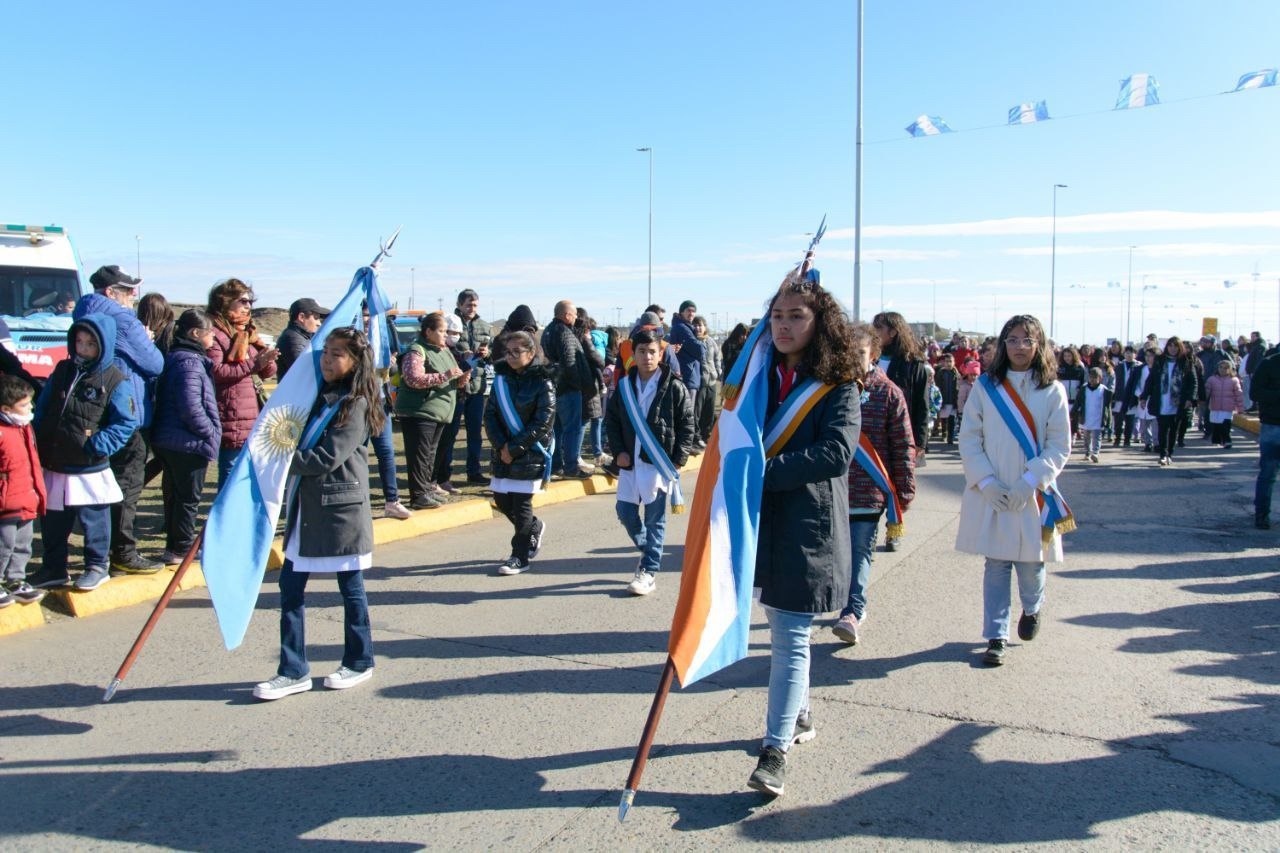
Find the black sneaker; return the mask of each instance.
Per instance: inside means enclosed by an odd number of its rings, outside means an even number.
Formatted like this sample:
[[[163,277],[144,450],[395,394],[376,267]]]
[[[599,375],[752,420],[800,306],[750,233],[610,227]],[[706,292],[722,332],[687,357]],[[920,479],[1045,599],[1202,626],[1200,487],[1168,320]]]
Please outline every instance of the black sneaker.
[[[885,552],[895,552],[898,550],[900,543],[900,538],[895,537],[893,538],[886,538],[884,548]]]
[[[136,552],[126,556],[113,556],[111,560],[111,567],[129,574],[140,574],[145,575],[154,574],[165,568],[165,563],[144,558]]]
[[[535,558],[540,550],[543,538],[546,528],[545,522],[539,519],[535,519],[535,526],[530,538],[530,545],[528,555],[529,560]]]
[[[1024,641],[1029,641],[1034,640],[1037,635],[1040,628],[1040,613],[1028,614],[1024,612],[1019,619],[1017,630],[1019,638]]]
[[[566,479],[589,480],[594,476],[594,472],[579,468],[575,471],[565,475]]]
[[[497,567],[498,574],[507,576],[516,575],[528,570],[530,564],[528,560],[522,561],[514,555],[511,556]]]
[[[46,592],[32,587],[30,583],[26,581],[17,581],[7,584],[7,589],[14,599],[20,603],[27,604],[37,603],[45,597]]]
[[[1006,650],[1006,640],[1002,639],[993,639],[988,642],[988,647],[983,657],[983,663],[989,666],[998,666],[1002,665]]]
[[[490,482],[489,478],[483,475],[468,474],[466,478],[466,483],[474,485],[486,485]]]
[[[49,589],[62,587],[70,585],[70,577],[65,572],[55,575],[46,571],[42,569],[28,576],[28,583],[33,587],[37,589]]]
[[[783,795],[786,759],[785,753],[773,746],[765,746],[761,751],[755,771],[750,776],[747,784],[750,788],[775,797]]]
[[[442,504],[442,502],[430,497],[425,496],[421,496],[412,500],[409,505],[410,509],[415,510],[432,509],[439,508]]]
[[[811,711],[807,710],[801,712],[798,716],[795,724],[792,743],[797,744],[805,743],[811,741],[816,737],[816,729],[813,723],[812,718]]]

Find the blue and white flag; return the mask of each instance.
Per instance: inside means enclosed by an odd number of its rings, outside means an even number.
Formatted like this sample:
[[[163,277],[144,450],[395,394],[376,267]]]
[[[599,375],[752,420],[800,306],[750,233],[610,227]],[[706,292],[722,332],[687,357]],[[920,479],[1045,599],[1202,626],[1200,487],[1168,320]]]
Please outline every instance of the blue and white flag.
[[[1277,82],[1278,69],[1264,69],[1242,75],[1233,91],[1275,86]]]
[[[1046,101],[1042,100],[1034,103],[1023,103],[1008,110],[1008,124],[1012,125],[1033,123],[1050,119]]]
[[[953,132],[943,119],[937,116],[921,115],[910,125],[905,128],[908,133],[914,137],[930,136]]]
[[[1121,83],[1121,89],[1114,109],[1128,109],[1137,108],[1159,104],[1158,85],[1154,77],[1146,73],[1138,73],[1124,79]]]
[[[374,309],[385,311],[386,299],[379,288],[373,267],[362,267],[355,275],[349,289],[310,341],[310,348],[299,357],[266,402],[210,511],[203,540],[202,567],[227,650],[239,647],[255,607],[283,503],[289,468],[323,383],[319,364],[324,342],[332,329],[360,325],[362,299],[369,306],[372,328],[385,330],[385,316]]]

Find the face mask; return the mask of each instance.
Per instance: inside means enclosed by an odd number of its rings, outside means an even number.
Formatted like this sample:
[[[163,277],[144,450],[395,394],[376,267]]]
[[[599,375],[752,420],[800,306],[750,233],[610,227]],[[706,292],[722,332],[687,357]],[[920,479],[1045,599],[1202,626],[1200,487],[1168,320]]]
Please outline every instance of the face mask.
[[[34,414],[33,412],[25,415],[10,412],[0,411],[0,420],[13,426],[22,427],[26,426],[32,422]]]

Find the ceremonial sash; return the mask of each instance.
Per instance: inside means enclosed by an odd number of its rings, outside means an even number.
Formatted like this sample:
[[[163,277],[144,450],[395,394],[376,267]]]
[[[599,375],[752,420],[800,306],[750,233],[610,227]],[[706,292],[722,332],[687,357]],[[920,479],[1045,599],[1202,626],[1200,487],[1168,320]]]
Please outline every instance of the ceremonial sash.
[[[680,487],[680,473],[657,440],[648,424],[646,414],[641,408],[636,392],[634,382],[628,380],[630,376],[624,376],[617,386],[622,396],[625,411],[642,448],[662,477],[669,482],[671,509],[674,514],[680,514],[685,511],[683,498]],[[633,460],[633,468],[639,461]]]
[[[854,459],[877,487],[884,493],[886,501],[887,535],[891,538],[900,537],[905,531],[903,520],[903,510],[888,470],[872,443],[866,432],[860,432],[859,442],[854,454]]]
[[[804,418],[812,409],[834,386],[821,383],[811,378],[806,378],[796,386],[765,424],[763,444],[768,459],[778,455],[791,438]]]
[[[1041,448],[1031,414],[1007,378],[999,385],[985,373],[980,380],[1001,417],[1008,427],[1028,460],[1039,456]],[[1035,493],[1042,526],[1042,542],[1047,545],[1055,532],[1064,533],[1075,530],[1077,526],[1070,508],[1052,482]]]
[[[297,447],[298,450],[308,450],[313,448],[338,411],[343,398],[340,398],[333,403],[325,406],[305,427]],[[289,506],[296,492],[299,480],[298,476],[289,476],[288,487],[288,496],[284,506]]]
[[[506,377],[500,374],[495,377],[492,390],[497,403],[498,410],[509,433],[513,437],[524,430],[524,426],[517,413],[511,396]],[[547,448],[541,442],[535,442],[531,449],[540,453],[544,460],[544,473],[542,482],[545,486],[551,479],[554,439],[553,435]]]

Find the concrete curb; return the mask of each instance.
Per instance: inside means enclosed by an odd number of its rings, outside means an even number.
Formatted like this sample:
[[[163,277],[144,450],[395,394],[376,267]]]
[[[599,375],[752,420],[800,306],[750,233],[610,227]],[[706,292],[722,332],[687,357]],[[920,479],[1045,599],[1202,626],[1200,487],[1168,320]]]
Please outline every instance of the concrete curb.
[[[113,576],[108,583],[89,593],[78,592],[68,589],[52,590],[41,603],[56,611],[79,619],[133,605],[157,601],[173,577],[174,567],[149,575]],[[416,511],[412,518],[404,520],[377,518],[373,523],[375,547],[491,519],[496,515],[492,499],[470,498],[446,504],[436,509]],[[534,498],[533,505],[539,507],[616,491],[616,481],[604,475],[596,475],[587,479],[555,481]],[[0,611],[0,637],[44,626],[47,621],[41,605],[14,604]],[[179,587],[181,591],[205,587],[205,580],[198,562],[192,564]],[[284,560],[282,540],[276,539],[266,566],[268,571],[281,569]],[[681,471],[699,470],[702,456],[692,457]]]

